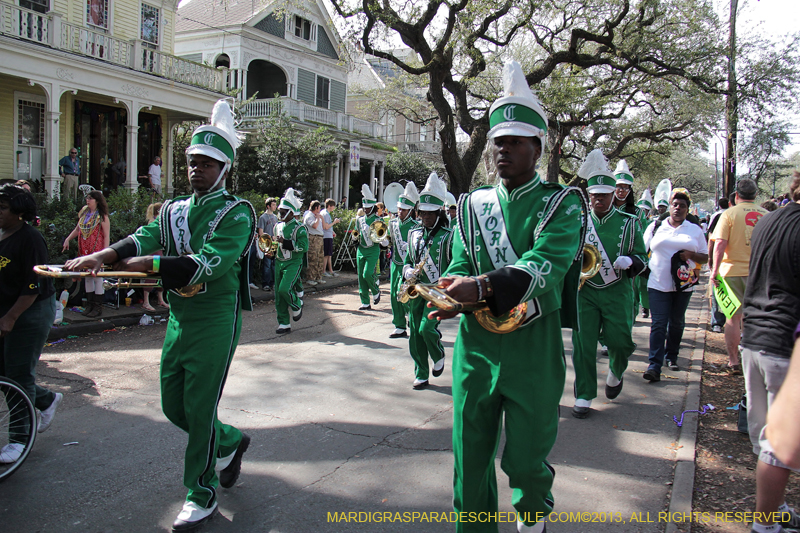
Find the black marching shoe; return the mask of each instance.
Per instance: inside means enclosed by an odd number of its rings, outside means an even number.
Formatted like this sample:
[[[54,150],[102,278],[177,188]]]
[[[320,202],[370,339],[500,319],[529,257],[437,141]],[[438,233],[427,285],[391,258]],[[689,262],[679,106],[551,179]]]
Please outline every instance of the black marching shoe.
[[[241,464],[243,455],[247,450],[251,440],[249,436],[243,433],[242,438],[233,458],[228,466],[219,472],[219,482],[221,487],[228,488],[233,486],[240,475],[241,469]]]
[[[291,333],[291,327],[287,327],[279,327],[276,331],[277,334],[286,334]]]
[[[299,311],[295,312],[296,311],[292,311],[292,320],[294,321],[298,321],[302,318],[303,312],[303,307],[301,307]]]
[[[438,377],[443,373],[445,365],[445,357],[443,356],[440,360],[435,363],[434,366],[432,370],[432,374],[434,377]]]
[[[185,501],[183,508],[172,525],[172,531],[186,532],[187,531],[193,531],[199,528],[204,524],[212,519],[218,513],[218,509],[216,501],[210,508],[204,508],[195,503],[190,501]]]
[[[390,334],[389,338],[406,338],[408,335],[405,329],[396,328],[393,333]]]
[[[381,296],[380,291],[378,294],[373,297],[373,304],[376,305],[380,302]]]
[[[371,310],[371,306],[368,304],[363,304],[359,306],[358,310],[361,311],[367,310]]]
[[[422,380],[416,379],[413,383],[412,388],[415,390],[420,390],[428,387],[430,381],[426,380]]]
[[[650,316],[650,310],[647,308],[643,308],[642,317],[645,318],[649,318]]]
[[[619,384],[613,387],[606,384],[605,389],[605,394],[608,399],[615,399],[620,393],[623,387],[623,380],[621,379]]]
[[[572,410],[572,416],[579,419],[586,419],[589,414],[591,407],[586,407],[574,406]]]

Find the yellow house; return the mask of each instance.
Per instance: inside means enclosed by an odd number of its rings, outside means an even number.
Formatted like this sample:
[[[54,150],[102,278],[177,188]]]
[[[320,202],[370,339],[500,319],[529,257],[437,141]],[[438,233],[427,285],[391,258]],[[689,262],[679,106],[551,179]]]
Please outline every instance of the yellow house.
[[[48,195],[59,195],[61,180],[59,162],[73,146],[78,150],[80,161],[79,180],[98,189],[136,188],[156,156],[163,158],[162,176],[165,193],[170,194],[172,169],[172,142],[174,126],[184,120],[202,120],[209,116],[214,103],[228,86],[229,69],[212,67],[176,57],[173,53],[177,0],[0,0],[0,179],[25,179],[43,183]]]

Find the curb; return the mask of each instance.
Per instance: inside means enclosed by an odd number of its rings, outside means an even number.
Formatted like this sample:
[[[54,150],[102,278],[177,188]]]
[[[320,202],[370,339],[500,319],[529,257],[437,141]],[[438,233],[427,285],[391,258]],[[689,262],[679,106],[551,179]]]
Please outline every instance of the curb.
[[[676,463],[673,478],[672,490],[670,494],[668,510],[670,518],[675,513],[685,517],[691,516],[694,485],[697,430],[699,422],[699,416],[695,414],[686,420],[680,429],[677,442]],[[697,318],[697,329],[694,336],[690,371],[687,378],[687,389],[684,410],[694,410],[699,409],[701,397],[701,390],[702,366],[704,357],[709,308],[706,296],[706,283],[701,290],[696,290],[692,299],[698,298],[702,303]],[[669,520],[665,529],[665,533],[691,533],[691,520],[676,522]]]
[[[52,328],[48,336],[48,342],[73,336],[78,336],[101,332],[118,327],[138,325],[141,315],[147,314],[138,307],[136,312],[128,313],[111,318],[105,318],[95,321],[85,321],[70,324],[56,328]],[[320,290],[319,286],[305,288],[306,294],[316,294],[339,288],[357,286],[359,281],[346,279],[336,285],[326,286]],[[259,291],[260,295],[251,295],[253,303],[274,300],[274,292]],[[381,275],[380,280],[385,281],[389,276]]]

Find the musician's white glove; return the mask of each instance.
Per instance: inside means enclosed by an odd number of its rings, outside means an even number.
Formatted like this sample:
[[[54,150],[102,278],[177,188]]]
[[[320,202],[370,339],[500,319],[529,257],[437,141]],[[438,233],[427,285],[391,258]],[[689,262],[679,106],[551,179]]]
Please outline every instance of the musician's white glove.
[[[410,265],[404,265],[403,270],[403,276],[404,280],[408,280],[412,277],[414,268]]]
[[[619,256],[613,264],[613,268],[619,270],[627,270],[632,266],[633,262],[631,258],[627,256]]]

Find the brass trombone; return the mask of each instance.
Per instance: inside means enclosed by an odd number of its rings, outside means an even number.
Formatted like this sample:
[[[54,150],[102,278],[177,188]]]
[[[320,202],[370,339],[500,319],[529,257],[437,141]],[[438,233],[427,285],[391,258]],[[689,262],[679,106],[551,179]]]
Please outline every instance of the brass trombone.
[[[116,282],[112,279],[103,279],[103,289],[157,288],[162,286],[157,278],[161,276],[157,273],[152,273],[121,271],[110,271],[102,270],[96,273],[96,277],[105,278],[116,278]],[[33,269],[36,274],[40,276],[61,279],[77,279],[91,277],[92,273],[88,271],[70,271],[64,270],[63,265],[36,265]],[[180,296],[191,297],[197,294],[202,288],[202,283],[174,289]]]

